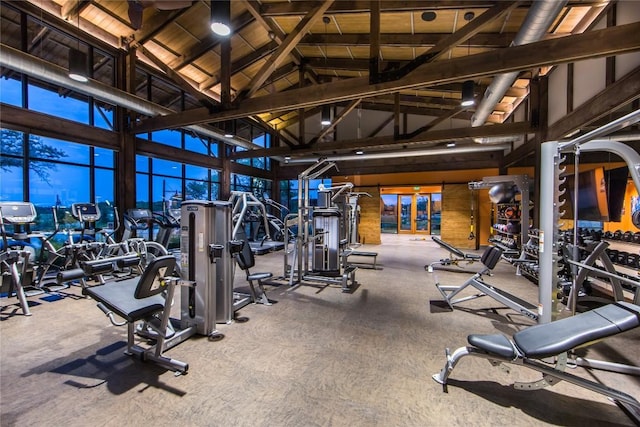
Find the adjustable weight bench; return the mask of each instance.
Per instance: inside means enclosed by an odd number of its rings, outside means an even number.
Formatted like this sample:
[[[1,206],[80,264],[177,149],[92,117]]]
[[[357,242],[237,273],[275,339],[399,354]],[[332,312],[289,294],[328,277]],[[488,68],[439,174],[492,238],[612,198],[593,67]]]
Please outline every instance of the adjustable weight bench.
[[[488,296],[508,307],[536,321],[537,321],[539,316],[536,306],[513,295],[505,291],[486,283],[482,279],[483,275],[487,274],[494,269],[497,264],[500,260],[502,255],[502,250],[493,246],[488,246],[480,257],[480,260],[484,268],[475,274],[461,285],[443,285],[436,283],[437,288],[450,308],[453,309],[455,304],[485,296]],[[468,287],[476,288],[480,293],[456,299],[453,298]]]
[[[640,326],[640,306],[625,302],[616,302],[572,317],[545,324],[530,327],[514,334],[512,341],[502,334],[488,335],[470,334],[467,339],[469,346],[459,348],[450,354],[449,349],[445,349],[447,360],[445,366],[439,373],[432,376],[435,381],[443,385],[443,391],[447,393],[447,381],[451,373],[462,357],[475,356],[487,359],[495,366],[504,363],[520,365],[542,373],[542,379],[532,383],[514,383],[515,389],[528,390],[539,389],[559,382],[563,380],[609,397],[624,410],[636,423],[640,423],[640,403],[634,397],[596,382],[582,378],[563,371],[567,364],[567,352],[577,347],[587,345],[595,341],[633,329]],[[582,359],[573,361],[577,365],[635,375],[640,375],[639,367]],[[551,366],[540,359],[556,358],[555,366]]]
[[[165,255],[151,261],[140,277],[84,288],[85,293],[98,302],[98,306],[110,319],[115,326],[123,326],[126,322],[128,329],[127,347],[125,354],[137,357],[143,361],[151,361],[167,369],[180,373],[186,373],[188,369],[188,364],[162,355],[166,342],[174,336],[175,332],[170,325],[170,313],[175,286],[179,282],[179,278],[170,276],[176,265],[176,259],[171,255]],[[150,347],[144,348],[135,343],[136,328],[135,323],[139,321],[144,321],[145,327],[153,330],[156,343]],[[113,318],[114,314],[124,319],[124,323],[119,323]]]
[[[433,241],[440,246],[449,251],[449,258],[447,258],[436,261],[424,266],[424,269],[429,272],[433,272],[435,266],[441,265],[444,266],[453,265],[462,269],[459,264],[464,261],[469,265],[481,259],[481,255],[465,253],[459,249],[436,237],[432,237]],[[456,270],[452,269],[446,271],[463,272],[465,270]]]

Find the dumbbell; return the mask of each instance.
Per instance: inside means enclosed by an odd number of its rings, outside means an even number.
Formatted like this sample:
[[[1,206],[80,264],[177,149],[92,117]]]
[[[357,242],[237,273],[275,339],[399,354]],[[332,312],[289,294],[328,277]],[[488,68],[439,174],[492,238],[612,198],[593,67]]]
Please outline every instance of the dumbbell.
[[[617,263],[619,251],[614,249],[608,249],[606,252],[609,258],[613,263]]]
[[[629,267],[634,268],[640,268],[640,255],[638,254],[632,254],[630,253],[627,258],[627,263],[625,264]]]
[[[621,230],[616,230],[613,234],[612,238],[615,240],[621,240],[623,234]]]
[[[608,239],[612,239],[613,237],[613,233],[611,231],[607,231],[603,233],[603,238]]]
[[[618,253],[617,262],[618,264],[622,265],[626,265],[628,260],[629,253],[625,251],[621,251]]]
[[[640,232],[635,232],[632,239],[633,243],[640,244]]]
[[[631,231],[627,231],[623,233],[621,240],[628,242],[631,242],[633,238],[633,234]]]

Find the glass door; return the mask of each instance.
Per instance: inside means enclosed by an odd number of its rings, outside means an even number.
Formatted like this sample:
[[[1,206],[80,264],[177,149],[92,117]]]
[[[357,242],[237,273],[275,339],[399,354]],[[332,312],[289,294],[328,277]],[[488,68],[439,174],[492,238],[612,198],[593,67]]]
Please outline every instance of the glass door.
[[[431,193],[430,218],[431,227],[430,234],[435,235],[441,235],[441,217],[442,197],[441,193]]]
[[[429,211],[430,205],[429,201],[431,196],[427,194],[416,194],[415,197],[415,205],[416,209],[415,222],[415,233],[429,233],[429,226],[430,220]]]
[[[441,193],[431,193],[415,194],[385,194],[381,195],[381,233],[428,234],[440,235]]]
[[[414,224],[412,215],[413,209],[413,195],[399,195],[400,214],[399,233],[410,233],[414,232],[413,225]]]

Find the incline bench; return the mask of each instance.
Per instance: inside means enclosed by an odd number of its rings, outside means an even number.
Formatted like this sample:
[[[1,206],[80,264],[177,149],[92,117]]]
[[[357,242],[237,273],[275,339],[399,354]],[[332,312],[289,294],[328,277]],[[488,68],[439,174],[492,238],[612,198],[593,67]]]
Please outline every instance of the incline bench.
[[[436,261],[424,266],[424,269],[429,272],[433,272],[434,266],[441,265],[445,266],[452,265],[461,268],[459,264],[460,262],[465,261],[468,265],[480,259],[480,255],[466,253],[444,241],[436,237],[432,237],[432,240],[440,246],[449,251],[449,258],[441,259],[440,261]],[[453,271],[459,271],[464,272],[464,270],[450,270]]]
[[[640,403],[633,397],[625,393],[563,371],[567,361],[567,352],[579,346],[583,346],[598,340],[630,330],[640,326],[640,306],[625,302],[616,302],[572,317],[545,324],[530,327],[514,334],[512,341],[502,334],[488,335],[468,335],[469,346],[459,348],[452,354],[446,349],[447,360],[445,366],[439,373],[432,376],[434,380],[443,385],[443,390],[447,392],[447,380],[453,370],[462,357],[470,355],[489,359],[493,366],[503,363],[520,365],[542,373],[544,378],[533,383],[516,383],[514,388],[526,390],[539,389],[563,380],[609,397],[625,411],[636,423],[640,423]],[[575,362],[579,365],[635,375],[640,375],[640,368],[607,362],[583,360]],[[552,357],[556,357],[556,366],[551,366],[540,360]]]

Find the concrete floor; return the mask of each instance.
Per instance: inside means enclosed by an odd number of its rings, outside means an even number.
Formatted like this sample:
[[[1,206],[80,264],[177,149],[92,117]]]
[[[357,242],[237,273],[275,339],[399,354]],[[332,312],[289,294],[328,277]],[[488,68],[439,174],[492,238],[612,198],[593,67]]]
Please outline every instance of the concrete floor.
[[[56,293],[30,297],[32,317],[21,316],[13,298],[0,300],[0,392],[0,425],[63,426],[183,425],[188,426],[373,426],[507,425],[528,426],[553,425],[578,426],[634,425],[621,410],[603,396],[565,383],[539,391],[516,391],[511,383],[539,379],[535,372],[515,366],[509,374],[481,359],[467,358],[453,372],[448,394],[430,377],[444,366],[444,349],[464,346],[469,333],[503,333],[509,335],[531,324],[530,320],[488,299],[475,300],[450,313],[429,302],[440,298],[434,283],[460,284],[471,275],[446,272],[425,273],[424,265],[449,255],[429,239],[406,235],[383,235],[382,245],[367,245],[362,249],[379,252],[377,270],[361,268],[355,274],[360,286],[353,294],[342,293],[338,287],[290,286],[284,282],[267,287],[269,298],[279,301],[272,306],[250,305],[240,311],[250,321],[219,326],[226,338],[214,343],[203,337],[194,337],[167,352],[172,357],[190,363],[188,375],[179,376],[150,364],[145,364],[124,355],[126,328],[113,327],[92,300],[82,298],[76,286]],[[640,365],[640,328],[593,345],[588,356]],[[513,266],[501,261],[488,281],[532,302],[537,298],[537,286],[516,274]],[[635,396],[640,396],[640,378],[577,369],[575,373],[599,381]],[[254,271],[271,271],[277,276],[282,275],[282,252],[258,257]],[[244,285],[244,273],[236,270],[236,284]],[[468,266],[472,272],[480,268],[478,263]]]

